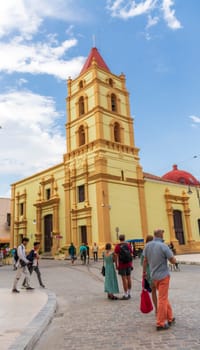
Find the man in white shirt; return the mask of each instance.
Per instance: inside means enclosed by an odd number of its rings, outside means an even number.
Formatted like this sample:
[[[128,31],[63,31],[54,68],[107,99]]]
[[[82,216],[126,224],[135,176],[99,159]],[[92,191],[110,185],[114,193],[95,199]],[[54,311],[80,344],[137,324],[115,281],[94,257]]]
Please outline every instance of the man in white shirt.
[[[96,242],[94,243],[92,248],[94,261],[98,261],[98,247]]]
[[[39,283],[42,288],[45,288],[45,286],[42,281],[41,277],[41,273],[39,267],[39,254],[40,242],[34,242],[34,244],[33,248],[27,256],[27,260],[28,258],[31,262],[32,263],[28,265],[28,269],[31,275],[34,270],[36,272]],[[23,282],[22,287],[26,287],[26,277]]]
[[[18,260],[16,264],[17,270],[13,286],[12,292],[15,293],[19,293],[19,291],[17,288],[17,284],[20,278],[22,273],[25,275],[26,281],[26,288],[27,290],[31,290],[35,289],[31,287],[30,284],[30,274],[28,270],[27,266],[30,262],[26,257],[26,251],[25,249],[29,241],[30,240],[26,237],[25,236],[22,240],[22,244],[18,246],[17,250]]]

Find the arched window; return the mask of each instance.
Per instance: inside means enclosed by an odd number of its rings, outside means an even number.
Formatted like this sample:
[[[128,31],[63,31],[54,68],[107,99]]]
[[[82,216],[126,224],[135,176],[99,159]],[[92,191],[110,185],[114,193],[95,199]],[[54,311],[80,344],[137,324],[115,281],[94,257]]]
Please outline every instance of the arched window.
[[[115,122],[113,127],[114,129],[114,141],[116,142],[120,142],[120,127],[119,123]]]
[[[85,112],[84,102],[84,98],[82,95],[79,99],[79,116],[83,115]]]
[[[115,94],[111,94],[111,110],[114,112],[118,111],[117,110],[117,102],[116,95]]]
[[[79,128],[79,146],[86,144],[85,143],[85,132],[84,127],[82,124]]]

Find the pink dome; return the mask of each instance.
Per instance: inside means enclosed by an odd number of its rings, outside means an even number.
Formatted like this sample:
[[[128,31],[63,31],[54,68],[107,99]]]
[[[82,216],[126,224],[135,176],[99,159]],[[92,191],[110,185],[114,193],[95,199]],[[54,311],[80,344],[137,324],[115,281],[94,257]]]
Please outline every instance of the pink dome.
[[[190,185],[200,185],[200,182],[191,174],[185,171],[181,170],[178,169],[177,165],[173,165],[173,170],[169,172],[162,176],[163,179],[172,181],[183,184]]]

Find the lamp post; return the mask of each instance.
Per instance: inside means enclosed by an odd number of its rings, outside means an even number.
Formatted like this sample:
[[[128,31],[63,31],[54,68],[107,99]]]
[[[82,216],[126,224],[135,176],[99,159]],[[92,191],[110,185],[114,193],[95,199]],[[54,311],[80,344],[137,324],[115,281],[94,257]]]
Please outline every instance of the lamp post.
[[[198,199],[199,208],[200,206],[200,197],[199,188],[198,188],[195,186],[197,201]],[[190,195],[192,195],[193,192],[190,185],[188,185],[188,189],[187,193]]]

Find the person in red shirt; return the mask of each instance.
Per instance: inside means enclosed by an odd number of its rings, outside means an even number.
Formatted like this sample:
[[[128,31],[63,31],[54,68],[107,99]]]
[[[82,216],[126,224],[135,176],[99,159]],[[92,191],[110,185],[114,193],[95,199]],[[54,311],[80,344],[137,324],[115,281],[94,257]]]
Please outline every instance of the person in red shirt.
[[[124,234],[120,234],[119,239],[120,243],[116,245],[115,250],[115,260],[116,268],[118,272],[122,279],[123,288],[124,290],[124,294],[122,298],[123,300],[127,300],[131,298],[131,289],[132,285],[131,278],[131,272],[133,269],[133,264],[132,260],[133,256],[133,251],[131,246],[129,243],[125,242],[125,236]]]

